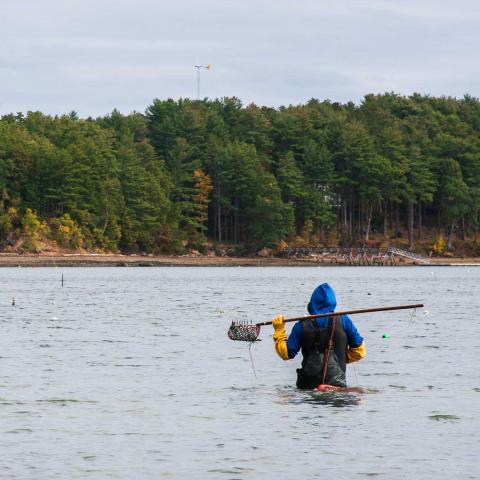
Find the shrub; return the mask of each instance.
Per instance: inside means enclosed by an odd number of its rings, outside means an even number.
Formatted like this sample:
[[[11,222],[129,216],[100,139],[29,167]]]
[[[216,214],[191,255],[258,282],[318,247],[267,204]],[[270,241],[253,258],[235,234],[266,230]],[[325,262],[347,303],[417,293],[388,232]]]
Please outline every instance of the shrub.
[[[8,235],[12,230],[12,223],[10,218],[8,214],[4,212],[0,212],[0,242],[6,239]]]
[[[25,214],[22,219],[21,223],[22,227],[22,232],[21,232],[24,237],[23,246],[25,250],[30,251],[36,251],[37,247],[37,243],[45,237],[49,233],[49,229],[45,222],[41,221],[37,216],[31,209],[27,208]]]
[[[84,236],[78,224],[72,219],[68,213],[63,215],[63,216],[53,220],[53,224],[55,228],[55,233],[54,238],[60,246],[77,249],[82,247],[84,239]]]
[[[435,240],[432,246],[432,252],[437,255],[442,255],[445,253],[446,249],[446,242],[443,236],[439,235]]]

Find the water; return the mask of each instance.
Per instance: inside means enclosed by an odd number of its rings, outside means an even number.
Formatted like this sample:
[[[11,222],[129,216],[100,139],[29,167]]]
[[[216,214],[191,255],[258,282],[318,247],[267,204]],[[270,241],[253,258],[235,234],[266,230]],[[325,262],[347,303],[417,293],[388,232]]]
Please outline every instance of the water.
[[[451,267],[371,268],[352,267],[270,268],[6,268],[0,269],[0,479],[202,479],[317,478],[439,478],[478,478],[480,376],[476,362],[480,349],[479,286],[480,268]],[[326,280],[335,288],[340,309],[424,302],[429,313],[418,311],[413,319],[409,311],[371,314],[352,318],[366,341],[367,357],[347,370],[349,385],[362,385],[367,393],[338,395],[298,392],[293,386],[300,357],[285,363],[274,354],[271,327],[263,327],[260,341],[251,348],[257,377],[253,373],[247,344],[230,341],[225,334],[232,319],[264,321],[279,313],[289,316],[302,315],[313,287]]]

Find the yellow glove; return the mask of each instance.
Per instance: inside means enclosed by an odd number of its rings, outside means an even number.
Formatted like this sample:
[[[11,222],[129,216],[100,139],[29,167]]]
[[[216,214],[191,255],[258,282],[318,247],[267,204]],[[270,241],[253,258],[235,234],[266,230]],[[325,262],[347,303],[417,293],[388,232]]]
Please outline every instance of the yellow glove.
[[[283,330],[285,329],[284,316],[282,315],[278,315],[272,320],[272,324],[276,332],[278,330]]]
[[[273,337],[275,344],[275,349],[277,353],[284,361],[289,359],[287,346],[286,342],[287,338],[285,331],[284,315],[278,315],[271,321],[275,331]]]
[[[346,363],[351,363],[357,361],[361,359],[366,356],[366,351],[365,342],[363,342],[360,346],[353,348],[348,348],[347,350]]]

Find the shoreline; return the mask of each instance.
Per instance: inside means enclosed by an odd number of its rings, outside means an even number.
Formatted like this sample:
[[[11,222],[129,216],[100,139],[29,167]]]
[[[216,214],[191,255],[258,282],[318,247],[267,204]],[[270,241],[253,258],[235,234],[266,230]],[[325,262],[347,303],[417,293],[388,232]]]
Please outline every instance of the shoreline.
[[[28,255],[6,254],[0,254],[0,267],[50,267],[54,266],[69,267],[87,267],[91,266],[118,267],[137,267],[168,266],[166,267],[181,266],[189,267],[196,266],[271,266],[314,266],[318,264],[301,260],[281,258],[241,257],[219,257],[197,256],[151,256],[108,254],[70,254],[52,255],[32,254]]]
[[[306,259],[295,259],[271,257],[220,257],[198,256],[156,256],[93,254],[60,254],[54,255],[36,254],[24,255],[0,253],[0,267],[50,267],[54,266],[71,267],[103,266],[107,267],[150,266],[214,266],[218,267],[225,266],[306,266],[310,267],[331,266],[349,266],[344,264],[333,263],[321,263]],[[480,266],[480,258],[432,258],[428,264],[421,264],[414,262],[399,262],[397,266]]]

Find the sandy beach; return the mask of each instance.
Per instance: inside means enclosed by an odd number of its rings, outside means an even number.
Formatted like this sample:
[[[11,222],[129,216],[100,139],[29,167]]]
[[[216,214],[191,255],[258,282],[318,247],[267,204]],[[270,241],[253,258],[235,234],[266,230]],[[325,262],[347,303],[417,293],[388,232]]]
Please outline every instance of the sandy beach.
[[[73,266],[284,266],[319,265],[314,263],[301,260],[278,258],[238,257],[181,256],[156,256],[92,254],[34,255],[0,254],[0,267],[25,266],[60,266],[64,267]]]
[[[280,258],[274,257],[229,257],[207,256],[151,256],[108,254],[63,254],[59,255],[31,254],[18,254],[0,253],[0,267],[11,267],[15,266],[26,267],[59,266],[65,267],[74,266],[176,266],[323,266],[344,266],[341,264],[321,263],[307,259]],[[451,257],[447,258],[431,258],[429,264],[437,266],[462,265],[480,265],[480,258],[476,257],[470,258],[460,258]],[[401,266],[413,265],[417,263],[401,259],[397,265]]]

